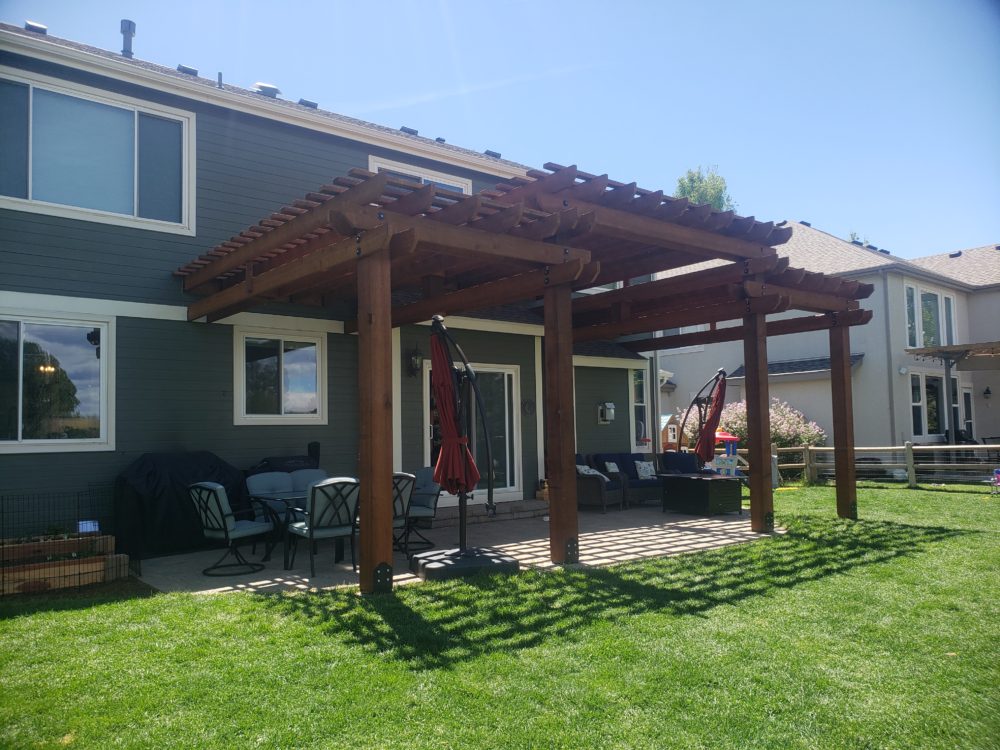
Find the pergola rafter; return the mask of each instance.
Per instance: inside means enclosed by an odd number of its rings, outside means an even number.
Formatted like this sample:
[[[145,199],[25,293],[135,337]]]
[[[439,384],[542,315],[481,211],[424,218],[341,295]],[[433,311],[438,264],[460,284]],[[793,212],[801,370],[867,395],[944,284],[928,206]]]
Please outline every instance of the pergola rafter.
[[[849,371],[840,360],[849,349],[846,330],[871,318],[856,302],[871,294],[871,287],[789,267],[773,248],[789,238],[790,228],[724,212],[569,167],[548,164],[545,169],[472,196],[435,185],[423,185],[394,174],[354,170],[295,200],[177,270],[185,290],[200,297],[189,304],[188,319],[213,321],[266,302],[285,301],[358,310],[344,327],[359,337],[360,476],[363,487],[360,566],[362,591],[379,591],[391,585],[391,499],[386,488],[391,467],[391,381],[385,363],[391,361],[391,327],[506,304],[534,301],[545,327],[546,473],[550,488],[550,549],[554,563],[577,560],[576,480],[573,465],[573,342],[615,340],[636,352],[669,347],[692,335],[659,337],[660,330],[709,322],[713,329],[695,335],[702,342],[743,339],[757,406],[751,411],[751,432],[766,446],[766,337],[801,330],[830,329],[833,366],[839,372],[835,408],[850,403]],[[756,478],[751,493],[753,529],[767,532],[771,527],[769,482]],[[838,458],[838,510],[849,515],[853,507],[853,469]],[[809,317],[767,321],[766,315],[792,309],[821,313]],[[838,414],[838,435],[850,435],[850,414]],[[739,319],[743,325],[717,329],[715,323]],[[683,268],[707,261],[718,265],[683,272]],[[605,291],[593,287],[623,281],[624,287]],[[668,278],[632,283],[664,272]]]

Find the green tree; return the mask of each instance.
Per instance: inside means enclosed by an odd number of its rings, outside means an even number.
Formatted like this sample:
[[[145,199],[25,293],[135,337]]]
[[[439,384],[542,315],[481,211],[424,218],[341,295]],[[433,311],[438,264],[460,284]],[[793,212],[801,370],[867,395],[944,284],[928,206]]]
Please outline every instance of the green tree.
[[[700,165],[696,170],[689,169],[686,174],[678,178],[677,189],[674,197],[686,197],[693,203],[699,204],[710,203],[716,211],[724,211],[735,210],[736,205],[727,190],[726,179],[717,173],[717,168],[713,166],[704,171]]]

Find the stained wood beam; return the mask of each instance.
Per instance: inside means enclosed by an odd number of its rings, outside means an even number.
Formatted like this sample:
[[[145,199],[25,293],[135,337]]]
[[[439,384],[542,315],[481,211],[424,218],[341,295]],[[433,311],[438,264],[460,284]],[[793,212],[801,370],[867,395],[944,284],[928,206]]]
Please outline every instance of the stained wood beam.
[[[772,255],[740,262],[648,282],[573,300],[573,311],[574,315],[591,310],[596,310],[609,307],[613,303],[627,300],[633,302],[664,297],[675,294],[727,284],[740,282],[754,274],[767,272],[776,270],[782,260],[776,255]]]
[[[390,231],[389,226],[382,226],[359,236],[345,238],[331,246],[275,268],[258,276],[251,276],[210,296],[198,300],[189,305],[187,313],[189,322],[207,316],[211,322],[233,313],[231,311],[299,280],[308,278],[311,274],[321,274],[357,261],[358,259],[389,249]]]
[[[358,263],[357,288],[359,318],[362,322],[358,335],[358,475],[360,482],[359,515],[359,568],[360,590],[365,594],[389,592],[392,588],[393,572],[392,428],[393,414],[391,368],[387,366],[392,360],[391,311],[391,268],[388,253],[380,253],[361,258]]]
[[[387,210],[407,215],[420,214],[428,210],[432,205],[435,199],[436,185],[432,184],[426,184],[399,197],[393,202],[385,205]]]
[[[747,281],[742,284],[747,297],[757,297],[773,293],[780,294],[789,298],[791,308],[814,312],[841,312],[858,308],[858,303],[854,300],[829,293],[799,290],[794,288],[765,282],[753,281]]]
[[[524,214],[524,203],[518,203],[472,222],[466,226],[488,232],[505,233],[519,224]]]
[[[609,305],[578,313],[574,309],[574,325],[578,330],[591,325],[623,321],[627,319],[684,312],[711,304],[714,305],[745,300],[741,284],[731,283],[695,289],[689,291],[675,292],[665,296],[633,300],[627,297],[621,298]]]
[[[745,378],[745,394],[749,440],[749,450],[748,459],[750,467],[749,478],[751,526],[753,531],[766,533],[774,530],[772,477],[770,454],[770,427],[769,410],[770,406],[767,355],[767,339],[765,317],[762,313],[750,313],[743,318]]]
[[[571,310],[571,291],[566,285],[547,288],[544,298],[544,376],[545,393],[544,406],[545,472],[549,489],[549,513],[550,559],[557,564],[575,563],[579,561],[578,507],[574,453],[575,449],[575,435],[573,345]]]
[[[850,349],[850,331],[848,327],[840,326],[829,329],[831,368],[831,386],[836,498],[837,513],[840,518],[857,519],[857,498]]]
[[[232,252],[213,261],[199,270],[184,278],[184,291],[190,291],[213,281],[217,276],[240,267],[257,257],[278,249],[320,228],[330,224],[330,213],[351,206],[360,205],[377,200],[384,190],[388,175],[382,174],[373,177],[335,196],[309,212],[301,214],[290,221],[265,233]]]
[[[738,260],[774,254],[774,249],[766,245],[753,243],[740,239],[660,220],[647,216],[583,201],[568,193],[559,195],[538,194],[535,199],[542,210],[556,210],[566,207],[576,207],[583,211],[593,211],[595,215],[594,233],[651,245],[681,246],[687,252],[708,257]]]
[[[573,186],[576,182],[578,171],[576,165],[571,165],[560,169],[552,174],[544,176],[517,186],[496,195],[495,199],[508,205],[517,202],[524,201],[540,193],[555,192]]]
[[[445,316],[472,310],[476,310],[542,296],[548,287],[572,282],[579,278],[586,266],[581,260],[575,260],[567,263],[535,270],[498,280],[443,294],[394,309],[392,317],[393,328],[428,320],[436,314]],[[347,321],[345,325],[345,332],[352,333],[357,330],[357,321]],[[592,275],[597,269],[591,269]]]
[[[361,229],[372,229],[390,222],[394,233],[410,229],[415,230],[418,243],[431,245],[440,251],[460,255],[474,255],[527,262],[539,265],[553,265],[575,259],[590,262],[590,253],[580,249],[544,243],[503,234],[481,231],[466,226],[460,227],[430,221],[422,217],[403,216],[379,207],[367,206],[351,206],[342,211],[331,211],[332,219],[346,227]]]
[[[632,340],[618,343],[623,347],[635,352],[676,349],[684,347],[742,340],[746,334],[740,325],[713,330],[665,336],[655,336],[637,340]],[[768,321],[766,327],[767,337],[786,335],[828,329],[840,326],[847,327],[867,324],[873,317],[873,311],[860,309],[842,313],[799,317],[780,320]]]
[[[788,299],[776,294],[758,298],[693,308],[685,311],[654,314],[625,321],[574,329],[574,341],[578,343],[597,340],[612,340],[621,336],[644,333],[670,328],[734,319],[750,314],[766,314],[784,311],[788,306]]]
[[[654,274],[658,272],[679,268],[697,263],[704,259],[677,251],[665,251],[661,249],[641,250],[631,254],[610,256],[602,253],[602,271],[593,284],[602,285]]]
[[[478,214],[482,206],[482,196],[472,195],[463,200],[457,201],[451,205],[440,209],[432,213],[427,214],[427,218],[432,220],[455,225],[463,224],[473,220]]]

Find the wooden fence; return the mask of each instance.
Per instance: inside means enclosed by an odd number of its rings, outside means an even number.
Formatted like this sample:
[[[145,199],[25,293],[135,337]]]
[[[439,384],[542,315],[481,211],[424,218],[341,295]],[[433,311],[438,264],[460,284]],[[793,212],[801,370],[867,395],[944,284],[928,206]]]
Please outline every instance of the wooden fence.
[[[908,487],[916,487],[919,479],[936,482],[956,481],[981,482],[990,480],[994,470],[1000,467],[1000,444],[980,445],[916,445],[907,441],[903,446],[855,447],[855,466],[859,480],[866,478],[908,482]],[[804,481],[811,482],[834,476],[833,447],[800,447],[772,448],[772,452],[778,454],[778,471],[793,472],[800,471]]]

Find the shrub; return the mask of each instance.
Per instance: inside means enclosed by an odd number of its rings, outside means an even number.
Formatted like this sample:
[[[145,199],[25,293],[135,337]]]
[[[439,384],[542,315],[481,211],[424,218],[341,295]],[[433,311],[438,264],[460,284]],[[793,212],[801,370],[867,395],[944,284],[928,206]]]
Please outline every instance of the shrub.
[[[770,440],[778,447],[792,447],[805,445],[814,446],[824,445],[826,441],[826,433],[816,423],[808,420],[803,413],[776,398],[772,398],[770,408]],[[723,409],[720,421],[720,428],[738,436],[742,447],[749,442],[746,401],[728,403]]]

